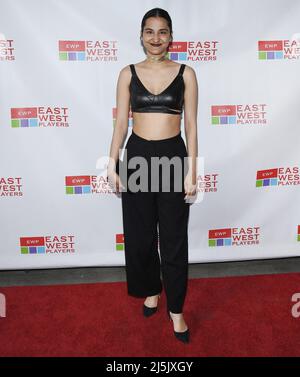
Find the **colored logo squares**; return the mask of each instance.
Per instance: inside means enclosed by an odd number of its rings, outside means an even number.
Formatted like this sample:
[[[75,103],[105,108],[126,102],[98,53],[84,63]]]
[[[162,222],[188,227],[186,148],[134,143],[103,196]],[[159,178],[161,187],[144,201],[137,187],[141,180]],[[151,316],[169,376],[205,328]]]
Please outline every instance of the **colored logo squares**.
[[[220,246],[230,246],[232,245],[231,234],[231,228],[227,229],[209,230],[209,236],[208,245],[209,247]]]
[[[215,125],[224,124],[236,124],[236,106],[234,105],[223,105],[217,106],[219,105],[215,105],[211,107],[211,124]]]
[[[166,56],[171,60],[176,61],[186,61],[187,59],[187,42],[174,42],[170,44],[168,52]]]
[[[119,251],[123,251],[124,249],[124,234],[116,234],[116,250]]]
[[[85,42],[83,41],[59,41],[59,58],[60,60],[69,61],[83,61],[86,59]]]
[[[283,41],[259,41],[258,44],[258,58],[261,60],[266,60],[283,59]]]
[[[229,246],[233,243],[231,243],[231,238],[219,238],[217,239],[209,239],[208,246],[212,247],[215,246]]]
[[[258,171],[257,173],[256,182],[256,187],[271,186],[277,186],[278,184],[278,169],[269,169],[267,170]]]
[[[89,176],[68,176],[65,178],[66,184],[66,194],[87,194],[91,193],[91,177]]]
[[[45,254],[45,242],[44,237],[21,237],[20,240],[20,248],[21,254]]]
[[[11,127],[15,128],[24,127],[38,127],[37,108],[12,108],[11,111]]]

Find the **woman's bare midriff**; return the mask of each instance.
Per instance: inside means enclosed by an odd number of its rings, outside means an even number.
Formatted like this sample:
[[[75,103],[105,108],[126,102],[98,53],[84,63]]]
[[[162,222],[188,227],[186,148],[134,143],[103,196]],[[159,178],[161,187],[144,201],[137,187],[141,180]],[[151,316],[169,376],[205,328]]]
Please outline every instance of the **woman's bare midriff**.
[[[133,131],[139,136],[145,139],[150,140],[156,140],[169,138],[175,136],[180,133],[181,118],[181,114],[153,113],[140,113],[132,112],[133,120]]]

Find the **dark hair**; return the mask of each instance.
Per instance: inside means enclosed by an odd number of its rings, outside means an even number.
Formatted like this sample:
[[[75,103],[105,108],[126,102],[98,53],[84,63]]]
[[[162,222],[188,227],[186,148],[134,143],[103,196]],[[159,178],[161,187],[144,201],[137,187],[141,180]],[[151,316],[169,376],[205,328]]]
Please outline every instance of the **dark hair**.
[[[170,16],[168,12],[165,10],[161,8],[154,8],[145,13],[141,23],[141,32],[142,34],[146,21],[146,19],[152,17],[161,17],[166,19],[169,27],[171,36],[172,36],[173,31],[172,28],[172,21]]]

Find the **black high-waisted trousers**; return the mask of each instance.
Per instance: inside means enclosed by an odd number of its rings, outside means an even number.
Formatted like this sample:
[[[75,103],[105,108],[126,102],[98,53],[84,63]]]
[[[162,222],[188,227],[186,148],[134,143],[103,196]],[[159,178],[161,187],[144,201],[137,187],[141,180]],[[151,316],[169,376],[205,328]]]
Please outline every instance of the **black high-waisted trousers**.
[[[164,286],[167,299],[167,305],[169,310],[174,313],[182,313],[188,284],[188,223],[190,203],[184,201],[184,181],[187,171],[187,164],[184,164],[184,157],[187,157],[187,150],[181,133],[171,138],[156,140],[148,140],[141,137],[132,131],[125,147],[127,154],[127,163],[135,156],[144,157],[148,164],[148,190],[132,191],[129,186],[126,191],[121,191],[126,269],[127,286],[128,294],[137,297],[145,297],[159,294]],[[151,157],[164,157],[171,158],[178,155],[182,163],[181,178],[181,190],[174,189],[174,170],[170,164],[169,192],[164,192],[162,181],[163,170],[159,170],[159,185],[157,189],[151,191],[151,171]],[[136,168],[127,168],[122,172],[127,171],[127,179],[119,171],[120,165],[124,163],[124,159],[118,161],[116,171],[119,173],[122,183],[128,185],[128,178],[141,167],[138,164]],[[162,274],[163,284],[160,277],[160,266]]]

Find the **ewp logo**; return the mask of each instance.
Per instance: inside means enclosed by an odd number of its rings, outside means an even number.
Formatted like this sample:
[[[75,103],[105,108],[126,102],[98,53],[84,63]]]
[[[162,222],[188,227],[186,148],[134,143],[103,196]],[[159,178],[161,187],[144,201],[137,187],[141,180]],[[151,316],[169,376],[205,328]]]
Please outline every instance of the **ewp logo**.
[[[37,109],[38,108],[35,107],[31,108],[20,108],[22,109],[16,108],[12,108],[11,111],[11,127],[17,128],[20,127],[38,127],[38,120]]]
[[[281,40],[276,40],[272,41],[258,41],[258,58],[261,60],[266,60],[283,59],[283,41]]]
[[[283,186],[300,185],[300,169],[297,165],[292,167],[282,167],[257,171],[256,178],[256,187],[279,186]]]
[[[241,246],[257,244],[259,243],[260,231],[260,227],[236,227],[232,228],[215,229],[209,230],[208,239],[209,237],[208,244],[209,247],[230,246]]]
[[[6,317],[6,299],[4,294],[0,293],[0,318]]]
[[[66,194],[87,194],[91,193],[91,176],[66,176],[65,179],[66,190]]]
[[[37,107],[17,108],[11,108],[11,127],[15,128],[26,127],[35,127],[39,128],[44,127],[69,127],[68,118],[68,107],[58,107],[40,106]]]
[[[62,60],[69,60],[73,61],[78,60],[84,61],[86,58],[86,45],[85,41],[59,41],[59,59]]]
[[[116,61],[118,49],[117,48],[117,41],[109,40],[88,40],[84,41],[78,40],[59,40],[59,60],[64,61],[100,61],[107,60]]]
[[[20,248],[21,254],[45,254],[45,241],[44,237],[20,237]]]
[[[258,41],[258,59],[261,60],[291,60],[295,60],[293,59],[299,60],[300,56],[300,46],[299,33],[295,33],[290,39],[278,40]]]
[[[179,61],[185,61],[187,60],[188,50],[187,42],[172,42],[169,47],[168,53],[167,56],[170,60]]]
[[[211,40],[213,41],[206,40],[204,41],[172,41],[169,46],[167,56],[170,60],[179,61],[190,61],[194,62],[199,61],[213,61],[217,59],[218,45],[219,41]]]
[[[267,105],[262,103],[255,103],[251,104],[224,105],[211,105],[211,125],[252,125],[266,124],[267,120],[266,117],[267,113],[266,108]]]
[[[278,169],[276,168],[274,169],[269,169],[265,170],[257,171],[256,182],[256,187],[273,186],[277,186],[278,184]]]
[[[226,124],[236,124],[236,106],[234,105],[213,105],[211,108],[211,122],[213,125]]]

